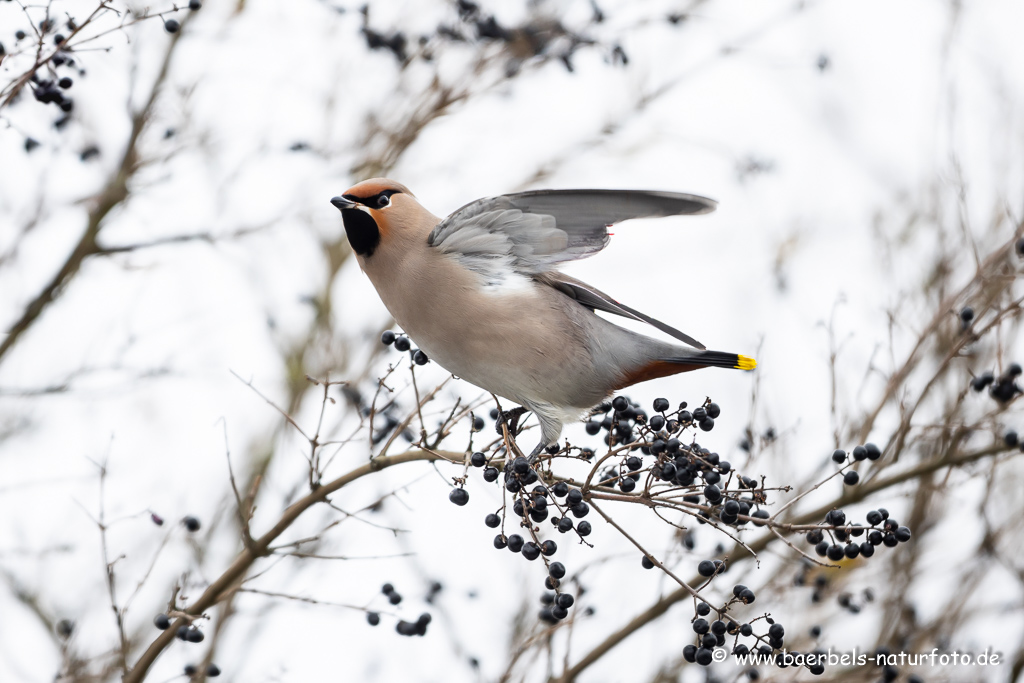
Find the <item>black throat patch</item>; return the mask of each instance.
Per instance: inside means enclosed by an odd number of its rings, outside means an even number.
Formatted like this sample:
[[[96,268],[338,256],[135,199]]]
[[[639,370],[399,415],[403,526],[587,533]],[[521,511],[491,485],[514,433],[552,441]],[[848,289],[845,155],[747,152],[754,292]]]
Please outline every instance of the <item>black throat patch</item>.
[[[352,248],[356,254],[365,257],[371,256],[379,244],[381,238],[380,231],[373,217],[365,211],[356,209],[348,209],[341,212],[348,239]]]

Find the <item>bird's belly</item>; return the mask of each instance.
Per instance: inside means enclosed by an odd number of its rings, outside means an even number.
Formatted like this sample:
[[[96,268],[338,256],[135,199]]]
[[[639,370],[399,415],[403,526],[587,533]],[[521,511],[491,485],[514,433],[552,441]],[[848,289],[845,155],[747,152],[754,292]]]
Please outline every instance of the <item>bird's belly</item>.
[[[603,388],[594,388],[593,365],[587,345],[576,337],[581,333],[557,306],[553,307],[543,292],[521,291],[513,294],[475,294],[460,301],[442,302],[443,297],[413,296],[405,300],[415,306],[396,307],[392,312],[397,321],[413,340],[429,357],[451,373],[489,392],[521,404],[548,404],[576,413],[601,401],[606,396]]]

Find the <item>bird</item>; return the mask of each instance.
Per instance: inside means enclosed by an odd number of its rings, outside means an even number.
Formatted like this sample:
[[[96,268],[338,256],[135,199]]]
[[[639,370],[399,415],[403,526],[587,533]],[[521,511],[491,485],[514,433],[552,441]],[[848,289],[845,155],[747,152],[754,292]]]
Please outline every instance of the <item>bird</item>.
[[[454,375],[533,413],[540,425],[541,439],[528,458],[532,464],[544,449],[558,442],[565,424],[582,419],[615,392],[633,384],[710,366],[754,370],[757,361],[744,355],[709,350],[691,336],[619,302],[599,290],[558,270],[560,264],[594,255],[609,244],[608,227],[628,219],[709,213],[717,202],[701,196],[671,192],[630,190],[535,190],[482,198],[468,203],[443,219],[428,211],[405,185],[383,177],[363,180],[329,201],[340,211],[347,238],[358,264],[395,320],[427,356]],[[597,311],[645,323],[674,338],[675,342],[661,341],[621,327],[598,315]]]

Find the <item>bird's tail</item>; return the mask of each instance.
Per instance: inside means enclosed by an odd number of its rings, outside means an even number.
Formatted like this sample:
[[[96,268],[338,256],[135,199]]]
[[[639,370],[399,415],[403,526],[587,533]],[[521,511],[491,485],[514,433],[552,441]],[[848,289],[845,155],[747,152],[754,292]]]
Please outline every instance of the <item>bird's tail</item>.
[[[707,367],[719,367],[739,369],[749,371],[756,368],[756,361],[752,357],[731,353],[716,351],[701,351],[690,354],[658,358],[630,371],[623,374],[614,389],[620,389],[641,382]]]
[[[716,351],[704,351],[683,356],[660,359],[665,362],[682,365],[693,365],[697,367],[720,367],[737,369],[749,371],[755,369],[757,364],[754,358],[738,354]]]

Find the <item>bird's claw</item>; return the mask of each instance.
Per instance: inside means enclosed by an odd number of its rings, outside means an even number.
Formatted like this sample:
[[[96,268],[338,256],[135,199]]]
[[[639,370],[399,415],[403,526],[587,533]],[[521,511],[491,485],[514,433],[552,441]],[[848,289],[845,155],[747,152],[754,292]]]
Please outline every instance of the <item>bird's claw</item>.
[[[496,431],[498,435],[503,435],[502,424],[508,425],[508,432],[513,438],[517,436],[519,431],[518,424],[520,417],[528,411],[525,407],[519,406],[510,410],[501,412],[496,423]]]

